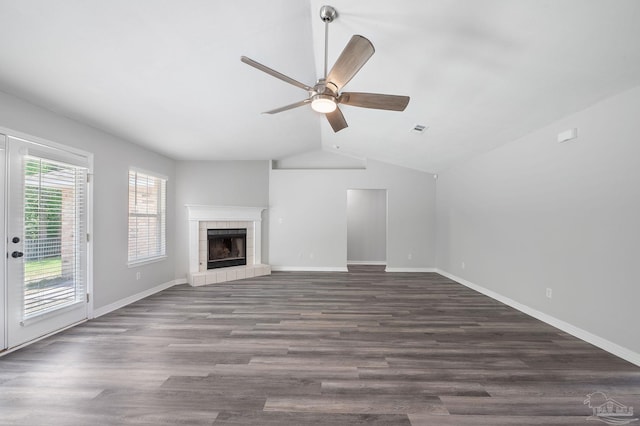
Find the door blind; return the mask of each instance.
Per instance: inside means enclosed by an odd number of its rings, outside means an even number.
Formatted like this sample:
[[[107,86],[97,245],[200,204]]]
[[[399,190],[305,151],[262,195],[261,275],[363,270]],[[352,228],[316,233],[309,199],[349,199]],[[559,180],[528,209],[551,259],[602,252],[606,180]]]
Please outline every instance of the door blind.
[[[26,156],[24,164],[24,302],[23,317],[26,319],[79,302],[84,302],[86,279],[85,263],[86,251],[86,228],[84,219],[86,214],[86,169],[71,165],[55,162],[32,156]]]

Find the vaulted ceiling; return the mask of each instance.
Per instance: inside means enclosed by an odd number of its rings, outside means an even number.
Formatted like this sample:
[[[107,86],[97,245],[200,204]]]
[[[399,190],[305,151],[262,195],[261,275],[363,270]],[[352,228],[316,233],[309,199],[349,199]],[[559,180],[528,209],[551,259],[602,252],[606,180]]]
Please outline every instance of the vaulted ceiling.
[[[636,0],[392,0],[237,0],[228,2],[201,0],[0,0],[0,89],[176,159],[277,159],[321,149],[436,172],[459,160],[490,150],[602,99],[640,84],[640,2]],[[271,116],[261,112],[304,99],[308,93],[239,62],[242,54],[312,86],[323,72],[324,28],[318,13],[324,3],[336,7],[339,17],[329,28],[329,65],[333,64],[353,33],[363,35],[373,42],[376,52],[345,90],[407,95],[412,99],[403,113],[342,106],[349,127],[335,134],[322,115],[306,106]],[[410,131],[418,123],[429,127],[422,135]]]

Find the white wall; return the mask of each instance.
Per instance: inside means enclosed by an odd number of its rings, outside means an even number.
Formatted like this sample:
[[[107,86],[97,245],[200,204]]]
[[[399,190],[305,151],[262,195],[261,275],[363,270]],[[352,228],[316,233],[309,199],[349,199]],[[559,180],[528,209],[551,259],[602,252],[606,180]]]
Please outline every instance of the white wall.
[[[176,241],[177,246],[176,265],[176,278],[185,278],[189,268],[188,249],[188,229],[186,204],[197,204],[215,206],[235,206],[268,207],[269,185],[269,161],[177,161],[176,166],[176,226],[177,230]],[[268,248],[267,244],[268,234],[267,211],[263,214],[262,239],[263,243],[262,252],[262,263],[268,262]]]
[[[0,126],[62,144],[78,148],[94,154],[94,289],[93,293],[95,310],[174,279],[174,235],[175,225],[174,210],[167,209],[167,259],[131,269],[127,265],[128,211],[128,168],[133,166],[168,176],[167,195],[167,207],[175,204],[175,184],[174,161],[165,157],[88,126],[79,123],[0,91]],[[141,272],[141,280],[135,280],[136,272]]]
[[[386,259],[386,217],[387,203],[386,190],[374,189],[348,189],[347,194],[347,262],[362,263],[384,263]]]
[[[388,219],[387,262],[388,268],[429,268],[434,266],[435,256],[435,231],[434,227],[435,211],[435,182],[431,174],[369,160],[367,170],[272,170],[270,178],[269,247],[269,262],[274,268],[344,269],[347,265],[347,189],[386,189],[388,196]]]
[[[637,303],[640,298],[637,265],[640,255],[640,87],[604,101],[488,153],[462,163],[440,174],[437,184],[437,266],[443,270],[640,354],[640,334],[637,330]],[[562,144],[556,142],[557,133],[571,128],[578,128],[578,139]],[[545,288],[553,289],[553,299],[545,298]]]
[[[317,150],[291,156],[273,161],[272,165],[273,169],[366,169],[366,160],[362,158],[358,158],[321,150]]]

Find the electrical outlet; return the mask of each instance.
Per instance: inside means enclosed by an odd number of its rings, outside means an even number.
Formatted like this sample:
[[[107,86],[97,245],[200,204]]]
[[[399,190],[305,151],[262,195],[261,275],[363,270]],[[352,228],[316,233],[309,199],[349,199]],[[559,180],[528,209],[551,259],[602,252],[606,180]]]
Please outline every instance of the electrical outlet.
[[[465,262],[463,262],[461,263],[461,267],[463,270],[467,267],[466,266]]]
[[[412,260],[412,253],[409,253],[408,256],[408,260]]]
[[[314,257],[314,253],[310,253],[309,256],[310,259],[313,259]]]
[[[546,288],[546,297],[550,299],[552,298],[552,289],[550,288]]]
[[[136,272],[136,280],[140,280],[141,278],[141,272]]]

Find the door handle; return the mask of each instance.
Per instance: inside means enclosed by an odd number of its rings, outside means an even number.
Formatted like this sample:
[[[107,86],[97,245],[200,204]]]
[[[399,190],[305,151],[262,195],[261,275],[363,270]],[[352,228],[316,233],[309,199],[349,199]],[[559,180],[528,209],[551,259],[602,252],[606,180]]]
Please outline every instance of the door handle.
[[[23,252],[15,251],[13,252],[12,252],[11,256],[14,258],[19,258],[23,256],[24,255]]]

